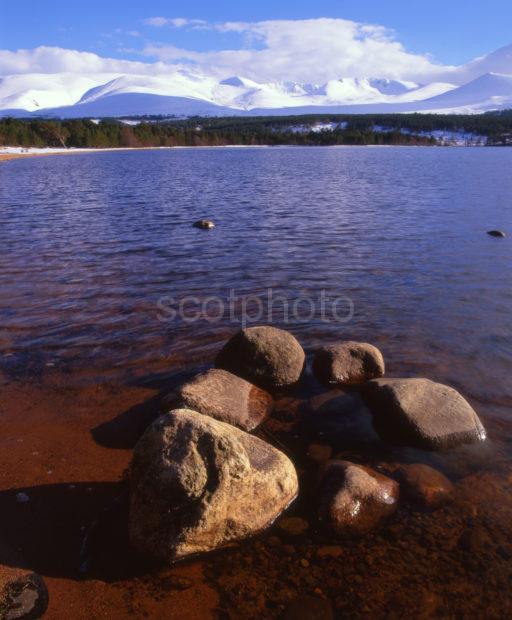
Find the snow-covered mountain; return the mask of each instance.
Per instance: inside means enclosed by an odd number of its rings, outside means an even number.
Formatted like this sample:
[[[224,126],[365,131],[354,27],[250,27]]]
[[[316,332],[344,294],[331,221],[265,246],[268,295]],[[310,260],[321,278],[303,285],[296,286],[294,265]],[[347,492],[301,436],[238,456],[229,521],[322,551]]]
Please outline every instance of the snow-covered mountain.
[[[361,77],[350,77],[330,80],[324,83],[301,83],[292,81],[258,82],[238,75],[222,79],[192,71],[169,67],[168,71],[153,75],[106,73],[79,75],[69,73],[12,75],[0,78],[0,116],[46,116],[63,118],[150,115],[298,114],[316,112],[436,112],[477,113],[489,110],[512,108],[512,45],[437,76],[435,81],[428,83]]]

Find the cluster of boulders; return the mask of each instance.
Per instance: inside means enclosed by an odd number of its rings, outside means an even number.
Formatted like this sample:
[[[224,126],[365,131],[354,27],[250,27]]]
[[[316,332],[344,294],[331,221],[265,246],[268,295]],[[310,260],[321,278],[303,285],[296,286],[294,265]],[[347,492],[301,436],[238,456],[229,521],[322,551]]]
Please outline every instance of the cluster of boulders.
[[[296,338],[286,331],[268,326],[245,328],[230,339],[218,354],[214,368],[194,378],[164,399],[164,412],[147,430],[136,446],[130,472],[130,536],[132,544],[142,553],[169,562],[235,544],[268,528],[295,499],[300,489],[294,463],[282,451],[250,433],[272,414],[275,395],[296,386],[304,373],[306,355]],[[375,429],[384,440],[428,450],[439,450],[485,439],[485,430],[468,402],[452,388],[424,379],[384,379],[385,367],[383,356],[377,348],[369,344],[349,341],[318,349],[314,354],[311,370],[320,383],[331,388],[357,387],[372,412]],[[415,503],[429,509],[439,507],[451,498],[452,484],[439,472],[423,464],[402,465],[393,478],[359,464],[332,458],[329,446],[313,446],[309,449],[321,468],[318,497],[318,522],[334,535],[368,532],[396,510],[400,489]]]

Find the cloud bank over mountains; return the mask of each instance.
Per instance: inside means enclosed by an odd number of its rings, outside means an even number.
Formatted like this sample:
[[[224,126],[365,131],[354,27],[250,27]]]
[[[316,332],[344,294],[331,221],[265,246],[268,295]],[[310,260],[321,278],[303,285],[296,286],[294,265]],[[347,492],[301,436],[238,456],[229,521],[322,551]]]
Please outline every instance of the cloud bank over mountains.
[[[43,46],[30,50],[0,51],[0,75],[24,73],[90,72],[112,72],[137,73],[146,72],[150,75],[164,72],[169,64],[181,68],[185,66],[222,78],[240,74],[257,81],[266,82],[286,79],[304,82],[321,82],[340,77],[378,76],[383,78],[419,81],[431,80],[452,68],[436,64],[428,56],[410,53],[395,38],[392,32],[381,26],[359,23],[349,20],[325,18],[302,20],[278,20],[255,22],[227,22],[210,24],[203,20],[180,18],[151,17],[145,20],[145,24],[153,27],[156,35],[172,39],[172,30],[208,30],[223,34],[229,33],[240,35],[240,46],[236,49],[201,51],[181,48],[169,43],[141,41],[142,46],[137,52],[144,62],[103,58],[93,53]]]
[[[512,107],[512,45],[460,66],[444,66],[425,54],[416,54],[406,50],[391,31],[379,25],[330,18],[210,23],[201,19],[156,16],[145,19],[141,29],[145,34],[128,32],[137,47],[129,50],[131,59],[103,57],[92,52],[45,46],[14,51],[0,49],[0,113],[57,109],[55,113],[120,115],[117,106],[126,114],[186,114],[188,109],[213,114],[255,110],[295,109],[299,112],[338,108],[342,111],[375,111],[375,106],[383,105],[382,111],[413,111],[448,110],[471,112]],[[210,48],[198,50],[172,44],[183,34],[205,35]]]

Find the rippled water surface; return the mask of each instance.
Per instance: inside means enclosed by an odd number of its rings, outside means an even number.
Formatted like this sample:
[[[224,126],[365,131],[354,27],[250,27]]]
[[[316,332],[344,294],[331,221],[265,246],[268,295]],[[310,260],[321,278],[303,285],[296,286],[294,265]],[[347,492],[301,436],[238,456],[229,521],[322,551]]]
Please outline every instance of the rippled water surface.
[[[116,152],[19,160],[0,167],[0,341],[5,369],[18,373],[42,372],[49,364],[66,369],[86,366],[99,372],[149,371],[158,359],[182,365],[210,359],[221,340],[239,325],[241,306],[237,305],[234,323],[227,314],[222,322],[170,320],[158,307],[187,296],[228,298],[232,288],[236,295],[258,294],[266,298],[268,286],[276,297],[285,296],[290,305],[301,295],[317,301],[323,289],[328,299],[343,297],[338,314],[347,317],[349,297],[355,310],[350,322],[322,322],[319,312],[308,321],[309,305],[302,301],[299,310],[301,320],[289,326],[308,348],[335,338],[364,338],[382,347],[392,371],[410,374],[426,373],[458,385],[471,396],[509,406],[512,401],[512,248],[510,241],[488,237],[484,231],[493,228],[512,229],[512,149],[358,148],[281,148],[277,149],[212,149]],[[218,227],[208,232],[195,229],[190,224],[201,216],[214,219]],[[274,320],[283,325],[282,303],[274,302]],[[218,302],[208,302],[209,316],[219,314]],[[188,317],[195,316],[194,300],[184,306]],[[253,318],[258,307],[249,305]]]

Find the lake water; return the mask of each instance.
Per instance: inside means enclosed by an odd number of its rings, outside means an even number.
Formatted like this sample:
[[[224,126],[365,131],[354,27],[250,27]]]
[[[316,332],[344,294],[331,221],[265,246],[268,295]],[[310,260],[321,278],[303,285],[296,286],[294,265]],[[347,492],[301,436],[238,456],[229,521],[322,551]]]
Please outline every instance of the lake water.
[[[493,468],[493,461],[510,461],[512,450],[512,240],[491,238],[485,231],[498,228],[512,233],[512,148],[336,148],[246,148],[147,150],[31,158],[0,165],[0,367],[4,386],[34,384],[43,387],[57,376],[70,388],[113,382],[122,385],[147,382],[211,363],[217,349],[239,326],[244,315],[248,324],[267,322],[269,288],[275,300],[273,324],[292,330],[309,353],[317,345],[348,339],[368,341],[382,349],[390,376],[427,376],[458,388],[477,409],[491,436],[471,471]],[[321,315],[321,294],[330,308],[337,299],[338,320]],[[200,217],[215,220],[216,228],[208,232],[191,226]],[[284,303],[290,312],[296,300],[299,316],[285,321]],[[171,320],[170,307],[177,308],[181,300],[185,315]],[[228,313],[230,295],[237,295],[232,317]],[[263,300],[263,318],[257,319],[259,300]],[[457,472],[457,463],[446,463],[444,469]],[[214,320],[223,303],[225,312],[221,320]],[[201,307],[208,313],[191,320]]]

